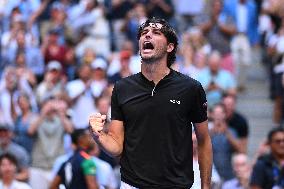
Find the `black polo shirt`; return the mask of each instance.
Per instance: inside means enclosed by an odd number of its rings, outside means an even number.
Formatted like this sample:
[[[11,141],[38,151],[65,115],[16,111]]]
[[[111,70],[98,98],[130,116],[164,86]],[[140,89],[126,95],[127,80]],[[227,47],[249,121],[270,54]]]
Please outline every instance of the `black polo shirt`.
[[[145,78],[142,73],[139,73],[123,79],[115,84],[112,96],[111,108],[112,120],[119,120],[124,122],[125,135],[124,144],[121,160],[121,180],[133,186],[144,189],[151,188],[163,189],[168,188],[189,188],[193,182],[192,155],[192,131],[191,122],[195,123],[199,123],[207,120],[207,106],[205,93],[200,83],[193,79],[178,72],[171,70],[169,74],[162,79],[157,85]]]

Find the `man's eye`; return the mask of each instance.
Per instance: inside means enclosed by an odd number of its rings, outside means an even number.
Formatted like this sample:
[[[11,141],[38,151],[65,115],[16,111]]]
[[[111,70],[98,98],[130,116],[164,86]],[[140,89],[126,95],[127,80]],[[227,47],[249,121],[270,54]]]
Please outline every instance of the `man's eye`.
[[[140,34],[143,35],[147,34],[147,31],[144,31]]]

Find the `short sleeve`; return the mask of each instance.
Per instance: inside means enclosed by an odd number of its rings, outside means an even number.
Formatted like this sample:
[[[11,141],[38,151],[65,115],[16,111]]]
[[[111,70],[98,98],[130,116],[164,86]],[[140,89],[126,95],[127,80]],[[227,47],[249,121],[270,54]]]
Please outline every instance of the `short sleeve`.
[[[64,162],[60,167],[56,174],[58,176],[62,179],[66,177],[65,176],[64,168],[66,164]]]
[[[93,160],[90,158],[91,159],[86,159],[82,162],[82,166],[81,167],[84,175],[96,175],[96,166]]]
[[[193,106],[191,109],[191,119],[193,123],[200,123],[207,120],[207,104],[206,95],[204,90],[200,83],[198,82],[197,88],[196,88],[194,97],[195,97],[193,101]]]
[[[115,85],[112,93],[111,102],[111,119],[114,120],[118,120],[123,121],[123,117],[120,105],[119,106],[118,96],[117,85]]]

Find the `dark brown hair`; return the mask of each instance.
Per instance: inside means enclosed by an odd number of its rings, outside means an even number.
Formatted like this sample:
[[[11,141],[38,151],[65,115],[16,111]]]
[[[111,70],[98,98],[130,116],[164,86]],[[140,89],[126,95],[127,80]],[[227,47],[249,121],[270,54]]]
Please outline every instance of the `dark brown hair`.
[[[162,24],[162,28],[160,30],[165,36],[167,38],[167,42],[169,43],[173,43],[174,45],[174,49],[168,54],[167,61],[167,66],[169,67],[174,63],[176,59],[176,55],[178,44],[178,38],[175,30],[174,29],[166,20],[157,18],[150,18],[139,27],[137,38],[139,40],[144,29],[150,25],[150,23],[158,24]]]

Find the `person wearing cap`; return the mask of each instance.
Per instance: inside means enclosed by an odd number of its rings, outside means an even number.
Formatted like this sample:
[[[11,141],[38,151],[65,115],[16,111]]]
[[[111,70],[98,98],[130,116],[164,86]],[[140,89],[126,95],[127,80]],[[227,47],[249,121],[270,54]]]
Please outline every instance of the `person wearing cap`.
[[[74,128],[78,129],[80,128],[84,128],[88,127],[88,116],[91,112],[96,111],[96,107],[94,103],[94,97],[92,92],[91,91],[90,86],[92,81],[91,76],[91,74],[92,70],[90,65],[88,64],[82,64],[77,70],[78,75],[78,79],[70,81],[66,84],[66,88],[67,94],[70,100],[71,104],[72,113],[71,120],[74,125]]]
[[[175,31],[165,20],[153,18],[148,20],[139,27],[137,39],[138,38],[141,61],[141,72],[122,79],[115,84],[112,94],[111,105],[111,121],[108,127],[108,131],[105,130],[106,116],[99,113],[93,114],[89,117],[90,130],[94,139],[104,151],[113,156],[120,158],[121,174],[121,189],[135,189],[139,188],[146,189],[170,189],[168,188],[181,189],[190,188],[194,181],[193,174],[192,133],[192,124],[195,128],[198,144],[198,160],[200,167],[201,189],[209,189],[211,185],[212,157],[212,147],[211,140],[208,129],[207,106],[206,96],[204,90],[199,82],[172,69],[171,65],[175,62],[178,43],[178,38]]]
[[[92,71],[92,75],[91,90],[94,96],[95,97],[99,97],[104,89],[106,88],[108,81],[107,83],[107,78],[106,74],[107,66],[108,66],[106,61],[102,58],[97,57],[98,58],[94,58],[96,59],[92,61],[91,65]]]
[[[39,105],[49,98],[52,98],[62,94],[65,92],[64,87],[64,82],[62,78],[62,67],[60,63],[60,62],[54,60],[49,62],[46,67],[46,70],[43,81],[40,83],[39,84],[36,90],[37,102],[38,100]]]
[[[9,153],[15,156],[19,164],[18,170],[15,177],[16,177],[17,180],[26,181],[28,180],[29,176],[29,167],[30,157],[25,149],[21,146],[17,144],[12,141],[13,135],[13,127],[9,125],[2,123],[0,123],[0,155],[5,153]]]
[[[114,83],[117,81],[118,81],[123,78],[127,77],[133,74],[130,69],[129,65],[130,65],[131,52],[126,50],[124,50],[120,52],[120,71],[109,77],[109,82]]]

